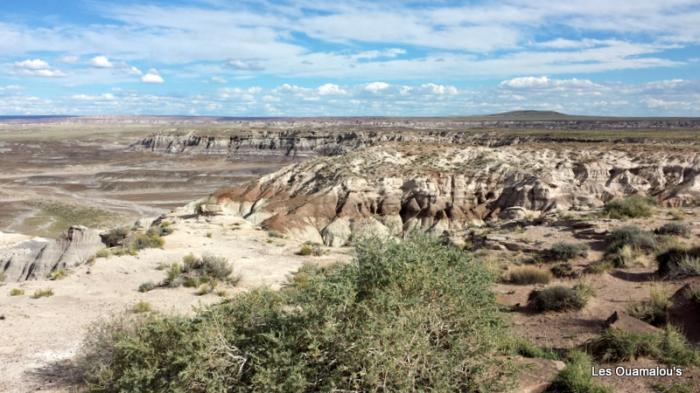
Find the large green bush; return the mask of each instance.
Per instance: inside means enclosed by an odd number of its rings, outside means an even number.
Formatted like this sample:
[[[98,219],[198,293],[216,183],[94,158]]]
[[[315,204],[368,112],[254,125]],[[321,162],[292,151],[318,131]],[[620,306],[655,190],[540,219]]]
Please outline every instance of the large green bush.
[[[490,392],[500,387],[512,369],[500,354],[507,336],[501,314],[489,287],[495,277],[461,251],[424,237],[415,237],[403,242],[366,240],[357,245],[357,260],[353,263],[319,267],[304,266],[280,291],[261,289],[236,296],[228,302],[205,310],[190,319],[152,315],[129,321],[119,319],[96,326],[83,347],[82,364],[91,391],[100,392],[327,392],[334,391],[391,392],[418,391],[451,392]]]
[[[656,256],[658,267],[658,274],[663,277],[673,279],[700,275],[700,247],[696,247],[689,249],[674,247]]]
[[[607,250],[608,254],[616,253],[626,246],[636,250],[654,250],[656,247],[656,240],[654,236],[651,232],[645,231],[636,226],[624,226],[614,230],[607,236],[608,246]]]
[[[622,199],[614,199],[605,204],[603,211],[604,215],[616,219],[650,217],[653,213],[655,204],[653,200],[640,196],[635,195]]]

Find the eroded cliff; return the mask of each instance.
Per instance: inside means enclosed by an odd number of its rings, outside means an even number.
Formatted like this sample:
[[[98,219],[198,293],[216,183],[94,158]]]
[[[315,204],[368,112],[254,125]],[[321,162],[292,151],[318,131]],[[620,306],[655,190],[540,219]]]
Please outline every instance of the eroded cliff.
[[[237,214],[268,229],[283,232],[300,239],[339,246],[362,234],[372,233],[400,235],[415,229],[436,233],[453,232],[486,220],[573,209],[588,209],[601,206],[612,198],[635,194],[651,196],[663,204],[676,206],[692,204],[700,199],[700,156],[695,152],[682,150],[622,149],[597,148],[593,145],[550,148],[539,145],[490,147],[484,146],[455,146],[421,143],[386,143],[331,157],[320,157],[289,166],[253,182],[216,192],[199,208],[203,214]]]

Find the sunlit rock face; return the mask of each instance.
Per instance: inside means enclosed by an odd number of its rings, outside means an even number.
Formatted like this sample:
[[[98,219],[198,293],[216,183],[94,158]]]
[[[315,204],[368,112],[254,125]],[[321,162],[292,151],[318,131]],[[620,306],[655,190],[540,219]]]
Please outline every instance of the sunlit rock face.
[[[700,200],[700,157],[695,153],[624,149],[609,150],[577,147],[507,146],[499,147],[402,143],[394,142],[356,150],[342,155],[316,158],[289,166],[242,186],[221,190],[211,196],[207,204],[220,206],[221,214],[234,214],[246,217],[265,227],[302,239],[338,246],[370,233],[400,235],[415,230],[438,233],[460,230],[484,220],[521,218],[526,215],[573,209],[582,210],[599,207],[612,198],[636,194],[653,197],[663,204],[677,206],[690,204]]]

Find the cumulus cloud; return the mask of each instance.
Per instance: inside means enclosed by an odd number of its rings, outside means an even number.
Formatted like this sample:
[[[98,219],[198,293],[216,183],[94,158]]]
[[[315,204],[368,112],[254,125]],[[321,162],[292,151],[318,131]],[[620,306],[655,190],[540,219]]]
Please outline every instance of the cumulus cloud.
[[[342,95],[348,93],[344,89],[339,86],[335,84],[329,83],[327,83],[320,86],[319,86],[317,90],[319,95]]]
[[[583,89],[600,87],[601,86],[587,79],[579,79],[575,78],[571,79],[551,79],[546,76],[527,76],[525,77],[517,77],[512,79],[501,81],[500,87],[512,89],[536,89],[559,88]]]
[[[218,76],[212,76],[210,79],[211,82],[221,84],[225,84],[228,82],[225,78]]]
[[[96,95],[76,94],[71,96],[71,99],[77,101],[111,101],[115,99],[114,95],[110,93],[106,93],[101,95]]]
[[[28,59],[14,63],[15,73],[20,75],[53,78],[66,76],[61,70],[51,68],[48,62],[41,59]]]
[[[89,64],[97,68],[113,68],[114,64],[105,56],[99,55],[101,56],[96,56],[91,59],[90,58]]]
[[[377,82],[372,82],[365,85],[364,90],[371,93],[375,93],[375,94],[385,90],[389,88],[390,86],[388,83],[379,81]]]
[[[158,71],[158,70],[154,69],[150,69],[148,72],[141,77],[141,81],[144,83],[155,84],[161,84],[165,82],[164,80]]]

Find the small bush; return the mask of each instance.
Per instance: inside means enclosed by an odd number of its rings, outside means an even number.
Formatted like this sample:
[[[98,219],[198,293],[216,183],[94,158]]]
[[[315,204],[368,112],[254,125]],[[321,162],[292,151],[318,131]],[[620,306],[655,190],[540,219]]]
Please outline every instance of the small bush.
[[[700,304],[700,286],[693,286],[695,287],[690,287],[685,291],[684,296],[689,300],[697,304]]]
[[[613,230],[607,237],[608,246],[607,250],[609,254],[614,253],[626,246],[639,250],[646,250],[648,251],[656,249],[656,241],[653,235],[649,232],[643,230],[636,226],[625,226]]]
[[[657,288],[652,288],[650,295],[650,299],[639,302],[629,307],[628,310],[629,315],[644,321],[655,326],[664,326],[667,322],[667,316],[668,308],[672,305],[667,292]]]
[[[199,287],[204,284],[209,284],[213,287],[220,281],[235,285],[239,282],[240,277],[236,275],[232,275],[233,268],[226,258],[208,255],[199,258],[191,254],[184,256],[182,265],[176,264],[171,266],[163,283],[164,286],[176,287],[182,285],[186,287]]]
[[[584,272],[590,274],[601,274],[606,272],[612,269],[613,267],[611,262],[607,261],[600,261],[589,264],[584,270]]]
[[[137,314],[151,312],[152,308],[151,304],[145,301],[140,301],[134,305],[131,310],[132,312]]]
[[[541,312],[546,311],[555,311],[578,310],[584,307],[590,296],[589,289],[582,285],[578,285],[571,288],[560,286],[554,286],[539,290],[534,290],[529,294],[528,301],[529,306],[534,310]]]
[[[551,273],[558,278],[574,278],[578,276],[578,275],[574,270],[573,266],[567,262],[563,262],[565,263],[560,263],[555,265],[550,268]]]
[[[686,214],[680,209],[674,208],[669,211],[669,215],[671,216],[673,220],[680,221],[685,219],[686,218]]]
[[[63,278],[67,277],[68,273],[66,269],[61,268],[50,272],[47,277],[48,279],[53,281],[63,279]]]
[[[304,256],[309,256],[311,255],[316,256],[320,256],[324,253],[323,252],[321,248],[318,244],[304,243],[300,249],[297,253],[297,255]]]
[[[656,256],[658,264],[658,274],[662,277],[670,279],[674,279],[692,276],[696,276],[700,275],[700,247],[696,247],[691,249],[676,248],[672,248]]]
[[[164,244],[164,239],[160,236],[158,232],[154,230],[150,230],[146,232],[134,232],[129,235],[125,243],[127,249],[140,250],[148,248],[161,248]]]
[[[139,285],[138,290],[138,291],[143,293],[148,292],[156,288],[156,284],[151,281],[147,281],[149,282],[145,282]]]
[[[205,283],[199,286],[195,294],[199,296],[205,295],[213,292],[216,288],[215,282],[211,282],[213,283]]]
[[[44,289],[36,290],[32,296],[33,299],[36,299],[44,297],[49,297],[54,295],[54,293],[52,289],[48,288],[49,289]]]
[[[108,247],[113,247],[122,246],[129,233],[129,228],[121,227],[119,228],[115,228],[108,231],[108,232],[101,235],[102,242]]]
[[[155,225],[150,228],[149,231],[153,231],[162,237],[162,236],[166,236],[171,234],[175,231],[174,230],[171,225],[173,225],[168,221],[162,221],[157,225]]]
[[[516,268],[510,271],[508,281],[510,283],[518,285],[543,284],[549,283],[553,275],[549,271],[533,267],[526,266],[524,267]]]
[[[10,296],[20,296],[24,295],[25,292],[24,289],[18,288],[13,288],[10,292]]]
[[[663,235],[678,236],[687,238],[691,235],[691,230],[689,226],[685,224],[681,223],[671,222],[673,223],[668,223],[656,229],[654,232],[659,235]]]
[[[572,351],[569,355],[566,368],[558,374],[556,378],[546,391],[546,393],[613,393],[610,389],[597,384],[593,380],[591,373],[593,365],[589,356],[582,352],[578,351]]]
[[[585,348],[598,361],[613,363],[629,361],[641,357],[649,357],[667,364],[685,366],[698,363],[699,358],[697,352],[689,346],[684,337],[673,327],[669,325],[661,333],[641,333],[627,332],[616,329],[607,329],[601,336],[586,343]]]
[[[631,196],[624,199],[615,199],[607,203],[606,204],[603,209],[603,214],[608,217],[615,219],[636,218],[650,217],[653,213],[654,202],[650,199],[639,196]]]
[[[553,245],[546,253],[547,258],[551,260],[563,261],[567,261],[572,259],[581,257],[582,259],[588,255],[588,246],[584,244],[570,243],[564,242],[560,242]]]
[[[109,249],[102,249],[98,251],[97,252],[95,255],[96,258],[107,258],[111,256],[111,253]]]

